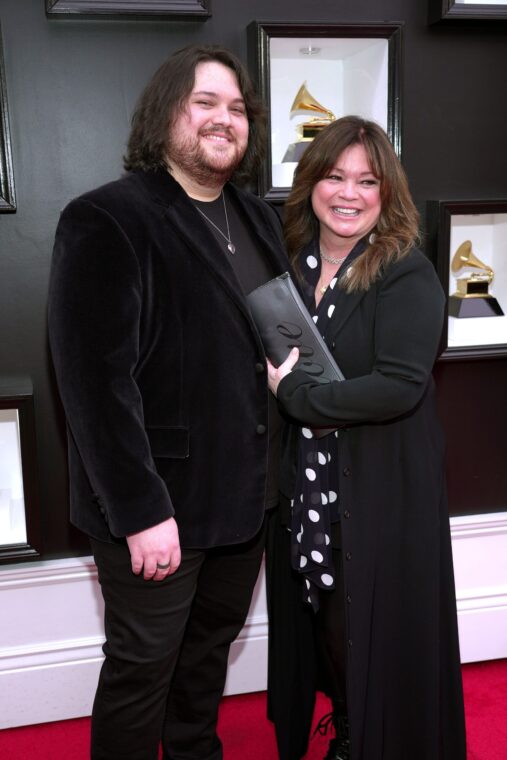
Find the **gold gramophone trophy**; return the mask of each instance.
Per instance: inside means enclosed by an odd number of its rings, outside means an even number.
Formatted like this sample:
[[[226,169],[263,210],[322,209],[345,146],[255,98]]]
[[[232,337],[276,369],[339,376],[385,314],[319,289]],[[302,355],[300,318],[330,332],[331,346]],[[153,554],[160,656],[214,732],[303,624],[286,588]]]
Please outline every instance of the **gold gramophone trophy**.
[[[298,138],[295,142],[289,145],[281,162],[298,162],[309,144],[318,133],[321,130],[335,120],[335,115],[328,109],[320,104],[309,92],[305,81],[299,89],[296,95],[290,111],[290,118],[299,115],[307,116],[309,112],[321,115],[300,124],[296,127]]]
[[[449,315],[457,318],[502,316],[504,313],[496,298],[489,294],[489,287],[494,278],[494,273],[493,269],[478,259],[473,252],[471,241],[467,240],[458,247],[451,261],[451,270],[457,281],[457,290],[449,299]]]

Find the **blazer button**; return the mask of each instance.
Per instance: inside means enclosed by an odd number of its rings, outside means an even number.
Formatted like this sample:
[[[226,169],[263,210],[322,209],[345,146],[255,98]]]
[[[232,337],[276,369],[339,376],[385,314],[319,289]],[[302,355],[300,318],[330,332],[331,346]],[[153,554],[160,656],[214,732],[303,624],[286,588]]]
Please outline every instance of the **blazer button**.
[[[348,641],[348,647],[351,648],[352,646],[352,641],[350,638]]]
[[[256,432],[260,435],[265,433],[266,431],[266,426],[262,424],[258,424],[260,425],[257,425]]]
[[[264,372],[265,371],[265,367],[263,363],[257,362],[255,365],[255,369],[258,374],[260,374]]]
[[[349,510],[345,510],[344,513],[344,517],[347,519],[349,519],[351,515],[350,511]]]
[[[346,467],[343,470],[343,475],[347,477],[351,474],[351,472],[350,468]]]
[[[352,557],[352,554],[349,552],[347,552],[345,556],[347,561],[350,561]]]
[[[350,604],[352,600],[351,601],[351,597],[350,594],[347,594],[346,599],[347,603]]]

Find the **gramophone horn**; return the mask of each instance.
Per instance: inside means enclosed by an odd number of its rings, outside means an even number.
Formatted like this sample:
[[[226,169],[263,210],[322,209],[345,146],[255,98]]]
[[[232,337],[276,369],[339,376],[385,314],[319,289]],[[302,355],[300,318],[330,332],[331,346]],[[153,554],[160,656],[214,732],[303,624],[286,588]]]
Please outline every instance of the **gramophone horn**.
[[[451,263],[451,269],[453,273],[457,273],[462,269],[467,267],[469,268],[482,270],[491,274],[493,273],[492,268],[485,264],[476,257],[472,250],[472,244],[470,240],[467,240],[460,245],[453,256]]]
[[[299,89],[296,95],[290,111],[291,116],[300,111],[308,111],[325,114],[328,119],[333,120],[335,119],[334,114],[328,109],[320,104],[309,92],[306,86],[306,82],[304,82]]]

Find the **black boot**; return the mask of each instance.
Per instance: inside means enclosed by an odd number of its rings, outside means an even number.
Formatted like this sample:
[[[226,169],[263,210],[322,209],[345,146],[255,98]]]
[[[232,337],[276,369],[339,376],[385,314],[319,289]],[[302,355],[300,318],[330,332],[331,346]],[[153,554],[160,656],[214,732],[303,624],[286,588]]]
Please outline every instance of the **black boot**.
[[[335,738],[330,741],[329,748],[324,760],[349,760],[350,756],[350,750],[349,727],[347,717],[333,715],[333,724],[335,728]]]
[[[331,739],[327,753],[323,760],[349,760],[350,756],[350,747],[348,717],[342,716],[338,716],[333,713],[327,713],[319,722],[314,732],[314,736],[317,732],[325,737],[331,724],[334,726],[335,734],[335,738]]]

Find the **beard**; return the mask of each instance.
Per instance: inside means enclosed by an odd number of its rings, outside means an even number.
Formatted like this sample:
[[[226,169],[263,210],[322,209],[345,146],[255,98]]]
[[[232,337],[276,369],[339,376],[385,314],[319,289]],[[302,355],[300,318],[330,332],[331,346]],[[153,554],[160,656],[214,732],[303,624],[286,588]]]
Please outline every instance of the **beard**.
[[[216,130],[209,128],[199,133],[198,137],[174,135],[170,141],[167,151],[167,156],[169,160],[169,166],[173,163],[183,172],[199,184],[204,186],[209,185],[225,184],[231,177],[241,163],[247,147],[243,148],[236,142],[231,143],[235,148],[234,153],[226,152],[222,155],[217,151],[206,151],[199,141],[199,136],[211,134],[215,131],[223,132],[223,128]]]

